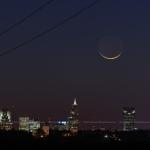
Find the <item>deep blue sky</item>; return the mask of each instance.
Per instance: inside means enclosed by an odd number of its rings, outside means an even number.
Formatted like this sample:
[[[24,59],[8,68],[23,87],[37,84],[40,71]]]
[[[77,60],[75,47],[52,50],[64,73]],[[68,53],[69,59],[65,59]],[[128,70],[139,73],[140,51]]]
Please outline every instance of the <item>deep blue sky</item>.
[[[26,114],[32,116],[38,116],[42,119],[46,119],[50,116],[55,119],[60,119],[65,118],[69,111],[73,102],[73,98],[77,96],[79,105],[81,120],[121,120],[121,110],[123,106],[135,106],[138,120],[150,120],[149,116],[144,114],[150,113],[149,107],[150,103],[150,66],[149,68],[150,60],[150,18],[150,2],[147,0],[128,0],[124,1],[120,0],[103,0],[101,2],[78,17],[62,26],[56,30],[20,49],[6,56],[0,57],[0,106],[2,107],[15,105],[16,116]],[[73,13],[94,0],[55,0],[57,1],[32,17],[23,24],[0,38],[0,50],[10,48],[22,41],[57,23],[65,17]],[[0,3],[0,31],[4,30],[7,26],[14,23],[32,10],[38,7],[42,4],[43,0],[2,0]],[[98,54],[99,49],[98,46],[99,40],[106,36],[118,37],[122,41],[124,50],[122,57],[117,61],[112,63],[108,63],[98,60]]]

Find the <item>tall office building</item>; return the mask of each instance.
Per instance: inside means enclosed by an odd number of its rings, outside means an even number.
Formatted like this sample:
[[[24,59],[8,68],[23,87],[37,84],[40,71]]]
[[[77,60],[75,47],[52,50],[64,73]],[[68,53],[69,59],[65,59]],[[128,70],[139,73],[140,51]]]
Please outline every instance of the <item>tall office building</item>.
[[[78,105],[76,99],[77,98],[75,98],[73,103],[71,111],[70,110],[70,115],[68,119],[69,129],[71,133],[77,133],[78,131],[79,124],[79,120]]]
[[[12,128],[12,124],[13,126],[11,118],[11,112],[5,109],[1,111],[0,112],[0,129],[3,130],[11,130]]]
[[[134,124],[135,126],[134,122],[135,124],[135,109],[132,107],[124,107],[123,110],[123,130],[126,131],[131,131],[135,129]]]
[[[30,122],[29,117],[20,117],[19,120],[19,130],[24,131],[25,131],[29,132],[30,128],[29,129],[29,124]]]

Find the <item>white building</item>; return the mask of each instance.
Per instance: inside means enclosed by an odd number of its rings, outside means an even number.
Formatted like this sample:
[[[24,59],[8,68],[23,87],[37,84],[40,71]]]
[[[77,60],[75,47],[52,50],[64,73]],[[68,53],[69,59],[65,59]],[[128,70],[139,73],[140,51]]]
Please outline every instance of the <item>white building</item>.
[[[38,121],[30,120],[29,117],[20,117],[19,120],[19,130],[25,131],[29,132],[36,133],[39,128],[40,130],[40,122]]]

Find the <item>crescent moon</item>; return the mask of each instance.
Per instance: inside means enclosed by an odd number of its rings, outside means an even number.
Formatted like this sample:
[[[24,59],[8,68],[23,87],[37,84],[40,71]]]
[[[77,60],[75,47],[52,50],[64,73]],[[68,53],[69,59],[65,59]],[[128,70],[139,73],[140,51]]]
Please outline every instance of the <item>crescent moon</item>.
[[[122,54],[122,52],[121,52],[117,55],[113,57],[108,57],[99,52],[100,56],[105,59],[108,60],[114,60],[119,58]]]

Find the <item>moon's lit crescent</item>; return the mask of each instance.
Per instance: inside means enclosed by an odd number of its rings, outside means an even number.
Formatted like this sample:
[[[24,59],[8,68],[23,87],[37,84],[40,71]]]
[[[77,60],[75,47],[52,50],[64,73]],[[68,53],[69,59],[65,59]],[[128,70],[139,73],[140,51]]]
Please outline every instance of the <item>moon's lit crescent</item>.
[[[122,55],[122,52],[121,52],[117,55],[113,57],[108,57],[104,55],[100,52],[99,51],[100,56],[105,59],[108,60],[114,60],[118,58]]]

